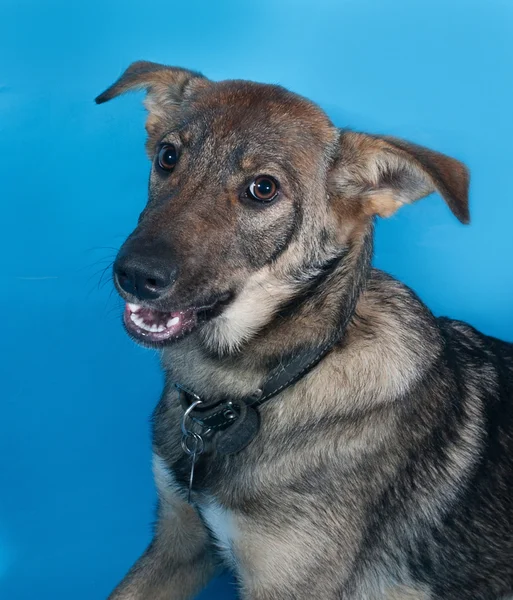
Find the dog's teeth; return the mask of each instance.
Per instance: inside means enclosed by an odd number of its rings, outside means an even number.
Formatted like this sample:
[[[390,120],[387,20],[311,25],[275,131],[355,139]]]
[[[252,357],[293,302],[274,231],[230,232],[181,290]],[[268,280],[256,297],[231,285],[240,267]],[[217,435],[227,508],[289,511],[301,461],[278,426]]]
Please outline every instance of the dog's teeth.
[[[148,328],[147,327],[143,319],[136,314],[132,314],[131,316],[131,320],[138,326],[141,328],[146,330]]]
[[[154,323],[152,324],[147,323],[138,313],[138,310],[142,308],[141,306],[134,304],[129,303],[128,306],[131,312],[130,318],[137,326],[145,331],[155,333],[159,333],[164,331],[168,328],[172,327],[178,324],[180,320],[178,316],[168,319],[166,325]]]

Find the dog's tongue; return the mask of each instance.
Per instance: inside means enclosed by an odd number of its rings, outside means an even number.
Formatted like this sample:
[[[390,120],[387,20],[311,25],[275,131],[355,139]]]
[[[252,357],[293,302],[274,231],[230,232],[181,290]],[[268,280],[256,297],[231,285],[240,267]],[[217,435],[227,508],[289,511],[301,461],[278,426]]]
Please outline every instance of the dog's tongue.
[[[196,316],[193,310],[174,312],[163,312],[146,308],[136,304],[128,303],[127,302],[124,315],[125,324],[129,330],[148,339],[155,341],[160,341],[179,336],[181,334],[192,327],[196,321]]]

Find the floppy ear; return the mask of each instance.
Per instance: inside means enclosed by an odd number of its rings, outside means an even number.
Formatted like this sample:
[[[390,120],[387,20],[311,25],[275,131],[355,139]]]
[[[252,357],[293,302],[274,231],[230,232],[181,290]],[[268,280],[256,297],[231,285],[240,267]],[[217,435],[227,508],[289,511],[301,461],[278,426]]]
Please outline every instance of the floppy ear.
[[[156,136],[161,127],[162,122],[168,121],[174,112],[180,105],[195,89],[208,81],[199,73],[176,67],[171,67],[147,61],[139,61],[131,64],[117,81],[95,99],[96,104],[100,104],[110,100],[126,92],[141,89],[146,89],[148,94],[144,103],[149,113],[146,124],[146,128],[150,138]]]
[[[461,162],[444,155],[393,137],[368,135],[346,131],[341,131],[339,153],[333,169],[333,184],[335,192],[348,197],[358,197],[363,203],[363,209],[366,214],[388,217],[404,204],[409,204],[436,191],[442,196],[455,216],[463,223],[468,223],[470,219],[468,205],[469,172]]]

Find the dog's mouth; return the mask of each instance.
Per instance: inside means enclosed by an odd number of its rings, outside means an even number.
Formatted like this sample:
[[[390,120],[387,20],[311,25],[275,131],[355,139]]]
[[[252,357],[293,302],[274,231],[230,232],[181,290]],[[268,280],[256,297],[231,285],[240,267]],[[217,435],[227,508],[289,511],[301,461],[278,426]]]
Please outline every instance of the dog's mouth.
[[[176,312],[164,312],[144,307],[140,305],[131,303],[127,303],[125,308],[124,317],[124,323],[129,333],[138,340],[155,344],[161,343],[182,337],[186,333],[192,330],[196,325],[198,320],[196,312],[192,309]]]
[[[162,346],[182,338],[187,334],[193,331],[198,325],[218,316],[231,299],[232,294],[224,294],[205,306],[193,307],[178,311],[162,311],[133,303],[127,302],[123,316],[124,324],[128,332],[135,340],[144,345],[157,346]]]

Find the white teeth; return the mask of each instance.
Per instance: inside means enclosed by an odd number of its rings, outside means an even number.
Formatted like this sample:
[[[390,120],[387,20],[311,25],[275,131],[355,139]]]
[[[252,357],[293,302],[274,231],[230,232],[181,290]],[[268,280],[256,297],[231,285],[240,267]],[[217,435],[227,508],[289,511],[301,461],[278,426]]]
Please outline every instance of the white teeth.
[[[131,321],[141,329],[148,332],[155,333],[160,333],[171,327],[176,326],[180,321],[180,317],[176,316],[172,318],[169,318],[166,324],[161,323],[157,324],[157,323],[150,324],[145,321],[137,312],[143,307],[136,304],[130,303],[126,303],[130,311],[130,317]]]
[[[149,324],[144,321],[144,319],[135,313],[132,313],[130,316],[131,320],[140,328],[148,332],[162,332],[166,330],[166,326],[162,324],[159,325],[155,324]]]
[[[139,327],[147,331],[151,331],[150,326],[147,325],[141,317],[137,316],[137,314],[132,314],[131,316],[131,320]]]
[[[177,316],[173,318],[172,318],[167,321],[166,326],[167,328],[171,327],[175,325],[179,322],[180,318]]]
[[[145,325],[144,320],[136,314],[134,313],[133,312],[130,316],[132,321],[137,325],[140,327],[145,328],[146,328]]]

